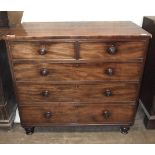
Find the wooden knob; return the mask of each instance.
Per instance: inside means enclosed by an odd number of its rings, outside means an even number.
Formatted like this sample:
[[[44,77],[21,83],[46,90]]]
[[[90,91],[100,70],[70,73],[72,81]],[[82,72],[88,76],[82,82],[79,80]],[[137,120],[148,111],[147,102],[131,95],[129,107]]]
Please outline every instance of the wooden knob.
[[[107,50],[108,53],[111,54],[115,54],[117,51],[117,47],[116,49],[115,45],[111,45]]]
[[[112,68],[107,68],[105,71],[106,74],[110,76],[111,76],[115,73],[114,72]]]
[[[75,63],[74,65],[73,63],[73,67],[80,67],[80,64],[79,63]]]
[[[43,91],[42,92],[42,96],[44,97],[48,97],[49,95],[49,91],[47,90]]]
[[[104,110],[106,111],[103,111],[103,115],[104,119],[109,119],[111,115],[109,111],[108,110]]]
[[[105,96],[110,97],[108,96],[112,96],[112,91],[109,89],[108,89],[104,92]]]
[[[43,76],[47,76],[49,73],[48,69],[44,68],[42,70],[41,68],[40,74]]]
[[[41,55],[45,55],[47,52],[45,48],[40,48],[38,51],[39,54]]]
[[[47,120],[48,119],[52,117],[52,112],[48,112],[50,111],[46,112],[45,111],[44,116]]]

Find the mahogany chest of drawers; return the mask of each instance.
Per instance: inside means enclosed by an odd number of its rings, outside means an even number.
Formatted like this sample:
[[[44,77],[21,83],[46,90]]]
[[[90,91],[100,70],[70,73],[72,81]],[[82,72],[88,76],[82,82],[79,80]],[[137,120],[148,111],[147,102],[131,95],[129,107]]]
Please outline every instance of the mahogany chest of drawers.
[[[22,126],[25,128],[27,134],[33,133],[34,127],[39,126],[75,125],[120,125],[122,133],[127,133],[129,126],[133,124],[136,111],[140,84],[150,34],[131,22],[65,22],[54,23],[23,23],[20,27],[10,29],[9,33],[4,37],[7,43],[9,60],[15,87],[21,121]]]

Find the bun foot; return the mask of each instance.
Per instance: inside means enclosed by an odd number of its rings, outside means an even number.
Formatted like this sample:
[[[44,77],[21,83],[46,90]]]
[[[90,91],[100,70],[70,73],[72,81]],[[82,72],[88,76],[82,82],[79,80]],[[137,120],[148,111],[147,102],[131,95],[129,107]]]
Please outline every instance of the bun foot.
[[[32,135],[34,132],[34,127],[26,127],[25,130],[27,135]]]
[[[128,134],[128,132],[130,128],[128,127],[120,127],[120,130],[122,134]]]

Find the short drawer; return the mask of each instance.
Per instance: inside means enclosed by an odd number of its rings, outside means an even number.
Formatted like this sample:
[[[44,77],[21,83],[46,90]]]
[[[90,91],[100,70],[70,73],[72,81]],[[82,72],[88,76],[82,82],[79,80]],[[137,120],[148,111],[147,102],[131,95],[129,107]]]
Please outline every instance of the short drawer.
[[[96,102],[135,102],[136,100],[138,89],[138,84],[132,83],[109,83],[91,84],[93,85],[87,84],[59,84],[55,84],[45,83],[39,84],[27,83],[19,82],[21,83],[17,83],[17,92],[19,100],[19,104],[24,105],[28,105],[34,102],[40,102],[44,104],[44,102]]]
[[[106,43],[98,43],[100,42],[95,43],[89,42],[91,43],[87,43],[83,42],[85,43],[80,43],[80,59],[86,59],[84,60],[95,59],[99,60],[101,59],[107,61],[113,60],[116,61],[125,61],[133,59],[143,59],[144,55],[145,47],[145,43],[143,42],[124,42]]]
[[[139,78],[141,74],[141,68],[142,64],[140,63],[103,63],[95,64],[91,63],[89,64],[85,63],[81,64],[68,64],[42,63],[14,63],[14,69],[15,77],[17,81],[46,81],[70,81],[74,80],[83,81],[114,81],[112,80],[121,81],[119,80],[126,81],[139,81]]]
[[[95,104],[76,104],[67,104],[61,103],[57,105],[46,106],[40,107],[41,106],[24,107],[20,107],[20,113],[22,124],[29,125],[27,124],[32,125],[32,124],[37,125],[46,124],[50,125],[59,124],[57,125],[70,124],[72,123],[77,124],[121,124],[125,123],[125,124],[133,122],[133,119],[135,111],[135,106],[133,105],[125,105],[127,106],[119,105],[115,105]]]
[[[53,42],[41,42],[37,41],[39,42],[12,42],[10,43],[10,47],[13,59],[75,59],[74,48],[74,43],[70,42],[66,43],[60,42],[59,43]]]

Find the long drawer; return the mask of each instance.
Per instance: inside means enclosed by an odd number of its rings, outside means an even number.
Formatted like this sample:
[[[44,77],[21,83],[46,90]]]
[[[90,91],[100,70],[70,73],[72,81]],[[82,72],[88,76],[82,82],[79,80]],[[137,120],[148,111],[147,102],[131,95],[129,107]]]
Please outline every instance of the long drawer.
[[[57,63],[59,64],[53,63],[41,63],[38,62],[34,63],[14,63],[14,67],[13,65],[15,77],[17,81],[69,81],[74,80],[83,81],[87,80],[92,81],[96,80],[97,81],[103,81],[101,80],[109,81],[118,80],[118,81],[122,80],[129,81],[139,81],[139,79],[141,72],[141,65],[143,64],[136,62],[138,63],[95,63],[97,64],[91,63]]]
[[[64,124],[72,124],[70,123],[79,124],[116,124],[131,123],[133,120],[134,115],[135,111],[135,106],[133,105],[124,105],[126,106],[120,105],[116,105],[96,104],[81,104],[77,105],[73,104],[61,103],[57,105],[43,106],[36,106],[20,107],[20,114],[22,122],[22,124],[27,125],[37,125],[46,124],[50,125],[59,124],[63,125]]]
[[[70,85],[64,84],[57,84],[43,83],[39,84],[27,83],[25,83],[21,82],[17,83],[17,92],[19,100],[19,104],[23,105],[24,104],[29,104],[29,105],[34,102],[42,102],[44,105],[44,102],[96,102],[135,102],[136,100],[138,89],[138,84],[134,83],[109,83],[91,84],[93,85],[85,84],[68,84]]]

